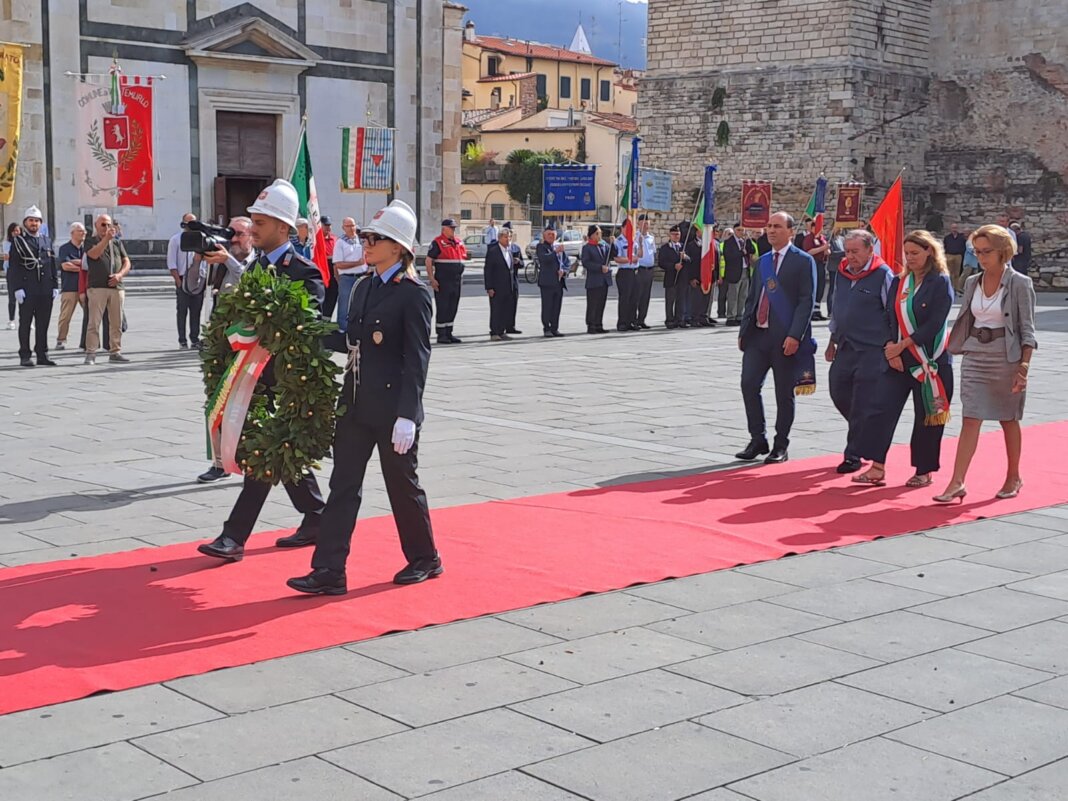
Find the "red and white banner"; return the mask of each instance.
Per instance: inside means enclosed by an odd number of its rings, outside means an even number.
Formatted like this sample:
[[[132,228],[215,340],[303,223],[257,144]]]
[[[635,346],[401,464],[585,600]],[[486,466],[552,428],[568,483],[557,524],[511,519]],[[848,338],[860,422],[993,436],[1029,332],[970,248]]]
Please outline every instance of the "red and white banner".
[[[154,202],[153,159],[153,81],[152,77],[122,77],[114,66],[112,74],[105,81],[90,75],[77,86],[78,124],[76,140],[78,201],[80,206],[104,207],[141,206],[153,207]]]
[[[772,183],[768,181],[743,181],[741,198],[742,220],[742,227],[753,229],[760,229],[765,227],[770,219],[772,196]]]

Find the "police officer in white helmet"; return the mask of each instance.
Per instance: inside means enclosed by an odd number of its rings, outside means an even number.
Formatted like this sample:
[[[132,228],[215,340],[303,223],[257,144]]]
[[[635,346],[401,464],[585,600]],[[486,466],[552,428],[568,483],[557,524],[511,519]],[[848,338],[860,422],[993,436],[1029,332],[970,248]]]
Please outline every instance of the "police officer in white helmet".
[[[316,308],[321,308],[325,293],[323,278],[317,266],[297,253],[290,241],[290,233],[297,219],[298,203],[296,189],[287,181],[279,179],[261,192],[248,211],[252,219],[251,234],[252,243],[260,255],[247,269],[254,270],[274,265],[278,274],[303,284]],[[242,490],[220,535],[214,541],[198,545],[198,551],[206,555],[230,561],[239,561],[243,556],[244,547],[272,486],[245,476]],[[319,532],[321,514],[325,504],[313,473],[309,470],[298,483],[283,485],[295,508],[304,515],[303,521],[294,534],[275,541],[277,547],[297,547],[313,545]],[[273,365],[269,362],[261,375],[260,383],[267,387],[267,396],[271,398],[274,381]],[[225,263],[231,255],[224,248],[212,255]]]
[[[430,359],[431,299],[429,289],[420,282],[413,267],[417,219],[411,208],[397,199],[376,214],[360,234],[367,263],[374,269],[355,284],[350,299],[346,332],[334,334],[328,344],[349,355],[340,405],[347,411],[336,422],[333,469],[330,491],[309,575],[288,580],[289,587],[309,594],[342,595],[347,592],[346,563],[361,501],[363,481],[369,459],[377,446],[386,488],[407,565],[392,578],[395,584],[415,584],[442,574],[442,565],[434,542],[426,494],[418,482],[417,465],[419,430],[424,418],[422,399]]]
[[[19,353],[21,367],[34,367],[31,353],[36,352],[36,364],[40,366],[56,366],[48,356],[48,329],[54,301],[59,297],[59,274],[51,241],[42,231],[42,212],[34,205],[25,211],[21,234],[12,238],[8,267],[9,291],[13,292],[19,306]],[[32,352],[30,332],[31,325],[35,333]]]

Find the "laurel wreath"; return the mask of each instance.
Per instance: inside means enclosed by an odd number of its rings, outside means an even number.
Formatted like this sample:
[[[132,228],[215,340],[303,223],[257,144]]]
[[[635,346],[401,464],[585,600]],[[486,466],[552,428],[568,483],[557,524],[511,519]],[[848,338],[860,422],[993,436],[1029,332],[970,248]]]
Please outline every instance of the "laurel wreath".
[[[225,330],[237,320],[255,329],[261,344],[270,352],[276,382],[269,393],[259,385],[250,405],[236,456],[238,464],[254,479],[271,484],[295,482],[329,452],[333,437],[335,413],[343,414],[345,409],[334,410],[341,387],[335,377],[342,371],[322,345],[322,337],[338,328],[335,324],[322,321],[312,305],[303,283],[278,275],[274,268],[247,270],[233,293],[219,293],[213,314],[203,335],[202,372],[207,397],[212,399],[234,355]]]
[[[17,160],[19,147],[19,141],[16,139],[11,141],[11,156],[3,168],[0,172],[0,190],[5,190],[10,188],[15,184]]]
[[[130,135],[130,147],[122,153],[119,158],[119,164],[121,168],[127,168],[131,162],[135,161],[140,153],[143,141],[143,130],[140,124],[135,120],[131,120]]]
[[[87,142],[95,159],[99,162],[107,169],[113,169],[117,164],[117,159],[104,148],[98,129],[98,121],[94,119],[87,136]]]

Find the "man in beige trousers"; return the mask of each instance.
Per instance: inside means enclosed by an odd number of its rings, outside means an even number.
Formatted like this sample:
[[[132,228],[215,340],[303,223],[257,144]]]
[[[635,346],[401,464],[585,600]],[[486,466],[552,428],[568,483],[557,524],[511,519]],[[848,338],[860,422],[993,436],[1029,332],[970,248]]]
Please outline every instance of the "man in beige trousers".
[[[121,241],[115,238],[116,228],[110,216],[105,214],[97,217],[94,223],[95,233],[86,242],[86,254],[85,263],[88,274],[88,310],[89,322],[87,331],[85,364],[95,364],[96,352],[99,347],[99,335],[101,322],[106,308],[109,320],[110,362],[123,363],[130,361],[121,352],[121,346],[124,293],[122,279],[131,269],[130,260]]]

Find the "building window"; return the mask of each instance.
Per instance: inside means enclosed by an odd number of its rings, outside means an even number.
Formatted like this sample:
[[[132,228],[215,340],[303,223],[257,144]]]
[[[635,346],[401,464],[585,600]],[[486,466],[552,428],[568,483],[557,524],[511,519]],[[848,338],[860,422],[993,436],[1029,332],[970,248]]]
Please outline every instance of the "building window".
[[[571,99],[571,78],[567,76],[560,76],[560,87],[559,94],[561,99]]]
[[[536,82],[536,94],[538,98],[543,98],[547,97],[547,76],[544,74],[538,74],[535,76]]]
[[[490,102],[491,108],[496,109],[500,107],[501,103],[501,87],[495,87],[491,90],[490,97]]]
[[[506,218],[505,204],[498,203],[490,204],[490,217],[496,220],[500,220]]]
[[[590,78],[582,78],[580,81],[580,100],[588,101],[591,99],[592,83]]]
[[[600,102],[610,102],[611,98],[611,82],[608,80],[600,80]]]
[[[472,220],[472,213],[471,209],[462,209],[460,214],[461,220]]]
[[[494,56],[490,56],[487,61],[488,76],[493,77],[501,74],[501,58]]]

